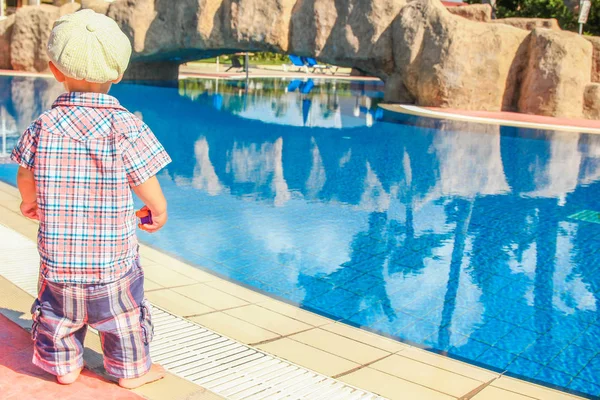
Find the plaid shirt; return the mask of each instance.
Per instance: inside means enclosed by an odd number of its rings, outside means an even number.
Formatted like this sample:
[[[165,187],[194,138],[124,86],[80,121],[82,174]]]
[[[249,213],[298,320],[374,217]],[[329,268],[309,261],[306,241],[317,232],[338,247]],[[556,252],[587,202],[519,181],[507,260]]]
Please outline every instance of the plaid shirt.
[[[59,283],[92,284],[108,283],[119,279],[131,269],[138,255],[134,206],[130,187],[140,185],[167,165],[171,160],[148,126],[120,105],[113,96],[95,93],[70,93],[59,96],[51,109],[40,116],[22,135],[12,154],[12,159],[22,166],[34,172],[40,221],[38,244],[41,261],[41,273],[49,281]]]

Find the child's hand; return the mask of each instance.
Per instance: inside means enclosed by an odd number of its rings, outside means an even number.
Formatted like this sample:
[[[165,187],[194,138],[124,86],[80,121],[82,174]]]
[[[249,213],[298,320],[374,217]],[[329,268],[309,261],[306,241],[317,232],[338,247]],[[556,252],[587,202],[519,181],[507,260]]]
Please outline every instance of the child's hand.
[[[39,220],[38,211],[38,207],[37,202],[28,203],[26,202],[21,202],[20,208],[21,212],[25,217],[36,220]]]
[[[152,213],[152,224],[138,224],[139,228],[150,233],[156,232],[164,226],[168,218],[166,211],[160,214],[156,214]],[[144,206],[141,210],[148,210],[148,206]]]

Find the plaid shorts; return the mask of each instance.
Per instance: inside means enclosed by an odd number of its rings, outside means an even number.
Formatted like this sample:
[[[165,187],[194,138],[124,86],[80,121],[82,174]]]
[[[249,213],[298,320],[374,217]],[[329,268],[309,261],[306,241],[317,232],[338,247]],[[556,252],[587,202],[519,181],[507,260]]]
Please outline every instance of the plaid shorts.
[[[116,378],[134,378],[144,375],[150,368],[149,344],[153,335],[150,304],[144,298],[144,275],[141,267],[137,261],[133,267],[125,276],[114,282],[96,285],[60,284],[48,281],[41,276],[38,297],[32,307],[33,324],[32,329],[32,337],[34,341],[33,364],[54,375],[62,376],[83,366],[84,339],[88,325],[99,331],[104,357],[104,365],[107,372]]]

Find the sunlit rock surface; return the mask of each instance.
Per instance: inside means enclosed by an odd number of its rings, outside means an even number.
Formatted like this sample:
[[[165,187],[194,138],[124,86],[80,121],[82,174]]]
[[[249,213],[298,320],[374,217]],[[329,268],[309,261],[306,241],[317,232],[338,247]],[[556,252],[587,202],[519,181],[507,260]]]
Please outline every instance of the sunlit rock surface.
[[[582,118],[595,114],[595,110],[584,112],[584,91],[588,83],[598,80],[598,38],[590,38],[595,50],[581,37],[560,30],[555,20],[526,19],[483,22],[471,21],[488,21],[490,7],[486,5],[455,7],[451,13],[437,0],[344,0],[180,0],[175,3],[167,0],[120,0],[110,3],[99,0],[82,1],[82,8],[90,8],[114,18],[131,40],[135,52],[125,79],[158,84],[177,81],[179,65],[187,61],[242,51],[269,51],[315,57],[321,62],[354,68],[380,78],[386,82],[385,96],[387,101],[411,103],[424,106],[493,111],[506,110],[551,116]],[[20,8],[13,24],[10,19],[0,23],[0,48],[5,48],[10,39],[10,56],[5,50],[0,58],[0,66],[10,63],[14,70],[41,71],[48,69],[45,47],[49,30],[57,16],[76,8],[68,4],[60,8],[48,5]]]

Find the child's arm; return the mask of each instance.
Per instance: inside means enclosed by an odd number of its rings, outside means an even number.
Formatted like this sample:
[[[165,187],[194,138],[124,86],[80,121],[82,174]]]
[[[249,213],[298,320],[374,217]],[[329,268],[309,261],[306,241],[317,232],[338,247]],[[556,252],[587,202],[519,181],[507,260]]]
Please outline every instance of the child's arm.
[[[141,123],[139,127],[139,136],[126,140],[122,153],[124,166],[130,187],[139,198],[143,201],[145,205],[143,209],[149,209],[152,214],[152,224],[139,225],[139,228],[152,233],[157,231],[163,227],[167,220],[167,204],[156,175],[164,167],[172,161],[163,147],[146,124]]]
[[[35,166],[35,157],[37,150],[38,141],[41,130],[41,121],[39,118],[30,125],[21,136],[11,154],[11,159],[15,162],[20,165],[17,175],[17,183],[22,198],[22,202],[20,208],[23,215],[30,218],[39,220],[37,201],[36,188],[33,170]]]
[[[36,191],[35,181],[33,172],[21,166],[18,171],[17,176],[17,184],[21,195],[22,201],[20,208],[23,215],[29,218],[39,220],[37,212],[38,209]]]
[[[167,221],[167,203],[157,178],[153,176],[140,185],[131,187],[135,194],[141,199],[152,214],[152,225],[139,225],[139,228],[151,233],[155,232],[162,228]]]

